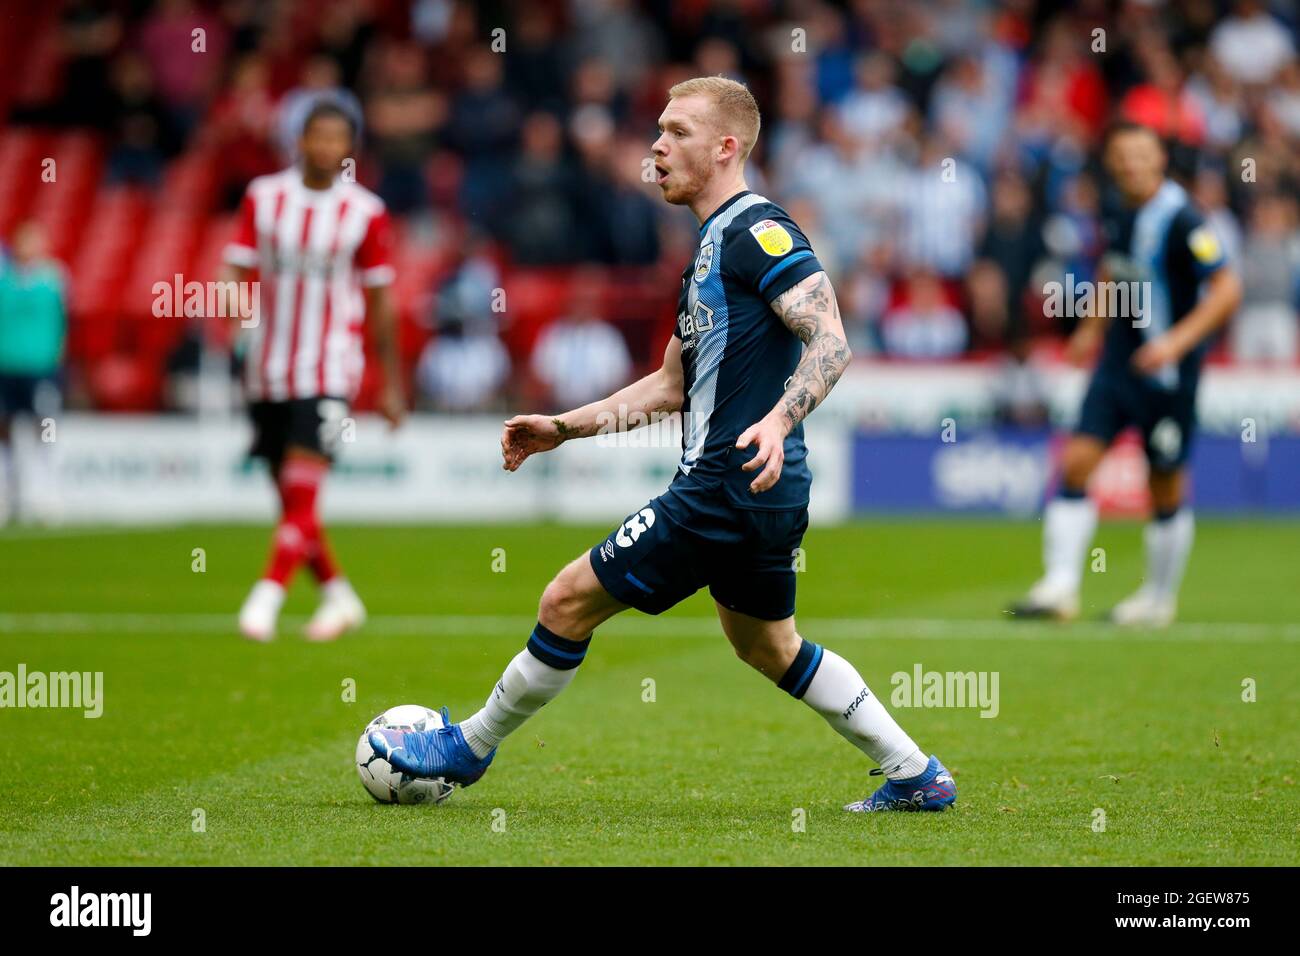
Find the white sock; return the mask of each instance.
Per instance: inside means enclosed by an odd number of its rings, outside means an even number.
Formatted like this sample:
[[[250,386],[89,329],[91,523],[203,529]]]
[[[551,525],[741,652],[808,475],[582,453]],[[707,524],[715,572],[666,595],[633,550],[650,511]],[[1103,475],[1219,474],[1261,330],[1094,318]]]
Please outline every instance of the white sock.
[[[1147,525],[1144,536],[1147,558],[1147,573],[1145,583],[1155,594],[1162,598],[1174,599],[1177,595],[1194,540],[1194,520],[1192,510],[1183,506],[1173,516],[1163,520],[1154,520]]]
[[[929,759],[902,729],[868,688],[863,679],[851,664],[835,653],[805,640],[791,671],[816,668],[802,693],[802,700],[823,717],[842,736],[878,764],[889,779],[905,779],[917,776],[927,768]],[[780,685],[796,696],[803,675],[797,675],[788,688],[784,677]]]
[[[1077,499],[1056,497],[1048,505],[1043,516],[1043,558],[1047,580],[1076,593],[1080,588],[1087,550],[1095,533],[1098,518],[1096,505],[1086,497]]]
[[[354,599],[359,600],[359,598],[347,579],[341,575],[339,575],[320,585],[319,589],[323,600],[346,599]]]
[[[577,673],[576,665],[560,669],[542,661],[527,648],[513,658],[482,708],[460,723],[462,734],[477,757],[482,758],[546,704],[560,694]]]

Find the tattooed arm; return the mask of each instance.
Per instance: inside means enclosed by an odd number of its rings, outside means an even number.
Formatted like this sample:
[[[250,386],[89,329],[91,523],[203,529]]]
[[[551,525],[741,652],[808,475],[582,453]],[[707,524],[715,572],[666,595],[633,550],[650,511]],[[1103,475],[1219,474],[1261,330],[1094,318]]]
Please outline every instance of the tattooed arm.
[[[780,477],[784,459],[783,443],[788,434],[824,400],[839,379],[851,358],[834,292],[826,272],[817,272],[796,284],[771,303],[783,323],[803,341],[806,348],[781,398],[764,419],[748,428],[737,440],[736,448],[743,449],[756,442],[759,449],[754,458],[741,467],[746,471],[761,470],[749,487],[752,495],[771,489]]]

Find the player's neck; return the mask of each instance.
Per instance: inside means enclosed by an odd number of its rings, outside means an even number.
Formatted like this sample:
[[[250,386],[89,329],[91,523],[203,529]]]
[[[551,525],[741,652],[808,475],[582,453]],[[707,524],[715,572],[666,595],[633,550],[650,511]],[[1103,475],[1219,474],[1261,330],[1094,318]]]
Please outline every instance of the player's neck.
[[[1149,202],[1158,194],[1164,185],[1165,181],[1163,178],[1156,182],[1154,186],[1140,195],[1127,197],[1130,206],[1136,209],[1146,205]]]
[[[725,203],[739,193],[747,191],[748,187],[742,176],[716,189],[703,192],[689,205],[698,221],[702,224]]]
[[[323,191],[330,189],[333,185],[335,178],[333,174],[312,170],[302,167],[300,171],[302,184],[310,190]]]

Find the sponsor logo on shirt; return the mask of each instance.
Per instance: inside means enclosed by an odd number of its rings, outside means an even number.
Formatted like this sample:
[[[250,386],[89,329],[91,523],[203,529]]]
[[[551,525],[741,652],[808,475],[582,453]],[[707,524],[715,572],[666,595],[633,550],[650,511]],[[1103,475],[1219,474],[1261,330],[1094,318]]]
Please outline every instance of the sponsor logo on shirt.
[[[749,230],[765,253],[770,256],[777,257],[783,256],[793,248],[793,239],[787,230],[778,223],[772,220],[763,220],[751,226]]]

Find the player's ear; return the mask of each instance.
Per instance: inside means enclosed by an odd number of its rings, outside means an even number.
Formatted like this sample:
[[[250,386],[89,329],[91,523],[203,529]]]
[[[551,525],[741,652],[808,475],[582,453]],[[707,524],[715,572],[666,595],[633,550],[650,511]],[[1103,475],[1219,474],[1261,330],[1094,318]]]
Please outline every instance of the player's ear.
[[[739,141],[735,136],[729,135],[725,135],[722,139],[719,150],[718,159],[720,162],[724,162],[734,155],[738,154],[739,148]]]

